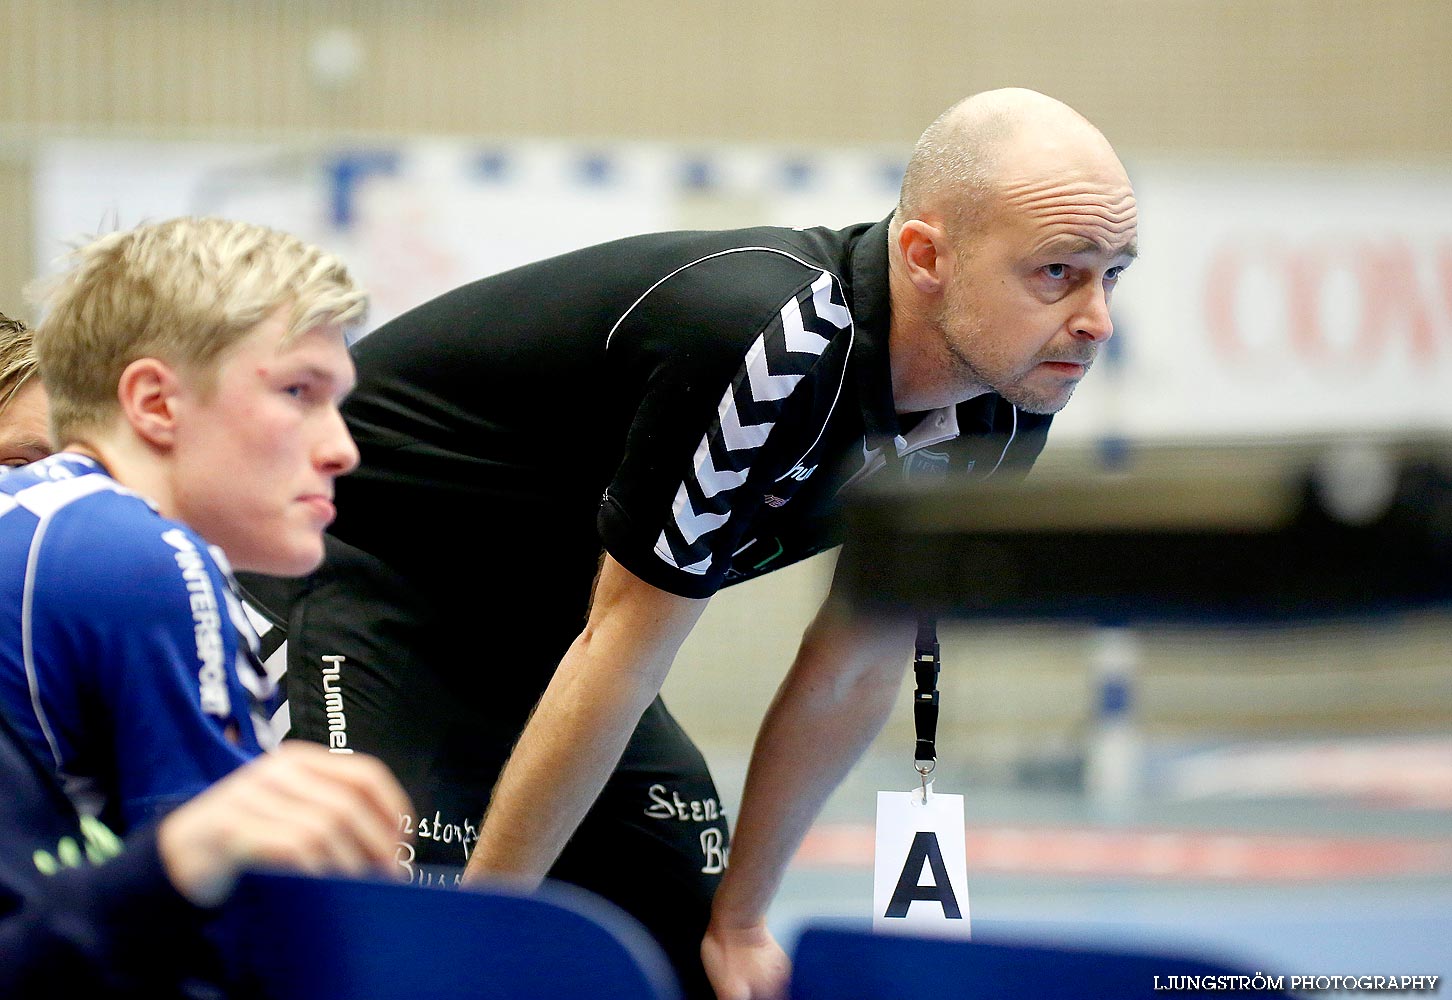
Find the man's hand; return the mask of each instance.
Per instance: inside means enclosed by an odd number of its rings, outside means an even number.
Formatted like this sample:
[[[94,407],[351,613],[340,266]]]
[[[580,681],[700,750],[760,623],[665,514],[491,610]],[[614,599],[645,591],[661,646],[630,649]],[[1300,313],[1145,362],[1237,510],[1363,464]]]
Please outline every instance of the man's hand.
[[[703,965],[719,1000],[778,1000],[785,997],[790,969],[788,958],[763,923],[741,928],[726,928],[714,922],[708,927],[701,949]]]
[[[730,864],[714,897],[711,922],[701,950],[706,970],[721,1000],[754,1000],[784,996],[790,970],[787,958],[765,928],[765,913],[787,867],[826,798],[880,730],[894,705],[911,652],[914,623],[899,621],[864,621],[847,615],[829,599],[805,634],[796,659],[773,701],[757,737],[734,830]]]
[[[181,894],[199,906],[214,906],[226,898],[241,871],[249,867],[284,867],[315,874],[334,873],[357,875],[395,871],[400,814],[413,812],[406,794],[386,767],[376,759],[362,754],[337,755],[316,744],[288,740],[272,752],[246,764],[167,816],[158,829],[158,849],[170,879]]]

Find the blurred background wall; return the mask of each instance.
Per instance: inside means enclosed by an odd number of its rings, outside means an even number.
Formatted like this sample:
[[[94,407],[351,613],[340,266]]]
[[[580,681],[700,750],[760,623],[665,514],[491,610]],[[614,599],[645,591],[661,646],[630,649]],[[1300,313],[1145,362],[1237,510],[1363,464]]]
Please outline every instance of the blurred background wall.
[[[0,0],[0,304],[33,320],[20,291],[35,270],[36,165],[45,142],[98,139],[352,142],[435,136],[497,141],[548,139],[767,143],[789,148],[866,146],[905,153],[925,124],[956,98],[1006,84],[1037,88],[1071,103],[1102,128],[1132,167],[1141,158],[1213,165],[1251,160],[1290,167],[1356,164],[1441,171],[1452,167],[1452,6],[1442,0],[1108,0],[1095,4],[836,0],[591,3],[531,0]],[[1452,645],[1446,619],[1431,615],[1346,633],[1263,636],[1144,635],[1135,710],[1142,733],[1167,739],[1248,738],[1445,732],[1452,716]],[[1006,779],[1073,773],[1095,721],[1096,697],[1087,632],[1071,629],[948,627],[945,637],[944,751]],[[668,699],[716,757],[740,754],[830,575],[830,555],[719,596],[668,682]],[[902,711],[881,745],[906,759],[911,723]]]
[[[1107,0],[1094,4],[1018,4],[973,0],[942,4],[840,0],[595,3],[497,0],[2,0],[0,9],[0,200],[11,254],[25,238],[27,171],[33,140],[46,135],[230,137],[428,135],[691,139],[907,146],[936,113],[968,92],[1004,85],[1031,86],[1070,102],[1102,128],[1125,156],[1276,157],[1400,162],[1451,157],[1452,13],[1442,0]],[[18,279],[7,258],[0,298],[14,302]]]
[[[6,42],[0,120],[19,137],[50,129],[156,134],[423,133],[906,143],[947,103],[975,90],[1009,84],[1035,87],[1070,100],[1128,151],[1402,157],[1452,153],[1446,120],[1452,23],[1439,0],[1274,0],[1264,3],[1205,0],[1108,0],[1092,5],[1012,4],[976,0],[888,5],[855,0],[584,3],[556,0],[6,0],[0,25]],[[355,34],[364,61],[348,87],[331,91],[312,69],[315,43],[340,27]]]

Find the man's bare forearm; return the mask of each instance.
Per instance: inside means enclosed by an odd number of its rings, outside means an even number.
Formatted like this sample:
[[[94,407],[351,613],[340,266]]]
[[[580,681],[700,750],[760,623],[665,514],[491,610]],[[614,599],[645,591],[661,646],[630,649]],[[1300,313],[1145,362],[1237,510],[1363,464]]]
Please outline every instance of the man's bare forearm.
[[[588,623],[561,662],[517,744],[495,788],[464,877],[469,880],[499,875],[537,884],[553,864],[617,764],[642,713],[657,694],[680,645],[704,607],[704,601],[692,601],[666,594],[640,581],[607,557],[598,584]]]
[[[791,671],[772,702],[757,738],[733,840],[731,862],[715,900],[713,922],[722,927],[742,927],[761,922],[785,870],[822,805],[880,731],[895,703],[912,650],[912,626],[907,623],[850,624],[831,611],[825,609],[808,631]]]
[[[544,877],[615,767],[642,712],[654,696],[665,673],[642,675],[591,648],[582,636],[571,647],[534,712],[497,783],[466,870],[466,878],[503,874],[533,885]]]

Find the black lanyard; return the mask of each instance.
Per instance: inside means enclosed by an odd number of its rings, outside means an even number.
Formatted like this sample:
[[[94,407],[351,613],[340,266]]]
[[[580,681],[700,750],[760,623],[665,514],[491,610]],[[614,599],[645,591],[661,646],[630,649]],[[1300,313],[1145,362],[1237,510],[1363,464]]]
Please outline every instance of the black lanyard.
[[[916,687],[914,695],[914,719],[916,732],[915,767],[924,780],[935,769],[936,757],[935,741],[939,710],[939,693],[937,685],[940,668],[939,647],[936,618],[920,617],[915,644],[914,668]]]

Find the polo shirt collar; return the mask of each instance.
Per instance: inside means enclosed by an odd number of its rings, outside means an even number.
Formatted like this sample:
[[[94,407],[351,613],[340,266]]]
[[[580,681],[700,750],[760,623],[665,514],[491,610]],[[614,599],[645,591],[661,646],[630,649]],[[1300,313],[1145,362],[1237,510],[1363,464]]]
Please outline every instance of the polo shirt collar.
[[[900,431],[893,399],[889,344],[891,310],[889,293],[888,238],[891,215],[859,234],[850,255],[851,306],[855,330],[852,359],[869,447],[879,447],[899,437]]]

